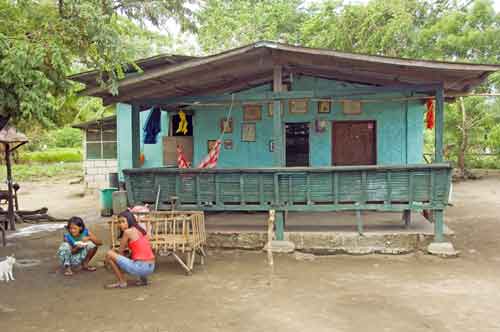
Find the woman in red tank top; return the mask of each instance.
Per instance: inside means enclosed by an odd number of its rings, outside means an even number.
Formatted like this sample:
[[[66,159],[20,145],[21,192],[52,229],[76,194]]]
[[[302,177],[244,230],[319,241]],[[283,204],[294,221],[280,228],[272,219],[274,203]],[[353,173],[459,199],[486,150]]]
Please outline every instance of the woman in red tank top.
[[[128,285],[123,272],[139,277],[136,285],[147,285],[147,277],[153,273],[155,264],[155,257],[151,248],[147,233],[137,222],[134,215],[129,210],[122,212],[119,216],[120,237],[121,239],[119,251],[109,250],[106,255],[106,259],[112,268],[119,282],[107,285],[106,288],[126,288]],[[126,257],[127,246],[130,253],[130,258]]]

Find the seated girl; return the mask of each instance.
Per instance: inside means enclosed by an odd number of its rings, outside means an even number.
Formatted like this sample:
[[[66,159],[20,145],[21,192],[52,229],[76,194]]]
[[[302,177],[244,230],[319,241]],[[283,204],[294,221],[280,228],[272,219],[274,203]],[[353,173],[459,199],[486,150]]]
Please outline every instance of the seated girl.
[[[73,275],[72,267],[81,265],[82,269],[88,271],[95,271],[96,267],[89,266],[89,262],[94,256],[97,251],[97,247],[103,243],[86,227],[83,221],[80,217],[71,217],[68,222],[66,227],[67,233],[64,234],[63,242],[59,248],[57,254],[61,263],[65,270],[64,275],[69,276]]]
[[[106,259],[116,276],[118,282],[107,285],[106,288],[127,288],[127,280],[125,279],[124,272],[139,278],[136,285],[147,285],[147,277],[153,273],[155,265],[155,258],[145,229],[140,226],[131,212],[127,210],[119,214],[120,239],[121,237],[119,252],[113,250],[109,250],[106,255]],[[126,250],[130,251],[130,258],[125,256]]]

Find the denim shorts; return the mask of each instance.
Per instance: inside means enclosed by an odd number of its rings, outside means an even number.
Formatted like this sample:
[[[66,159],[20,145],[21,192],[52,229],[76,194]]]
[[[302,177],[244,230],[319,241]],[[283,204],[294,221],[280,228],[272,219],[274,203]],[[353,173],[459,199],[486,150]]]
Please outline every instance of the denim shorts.
[[[119,267],[125,272],[132,275],[140,277],[144,277],[148,276],[153,273],[155,265],[154,263],[139,261],[135,261],[128,258],[120,255],[118,256],[116,261]]]

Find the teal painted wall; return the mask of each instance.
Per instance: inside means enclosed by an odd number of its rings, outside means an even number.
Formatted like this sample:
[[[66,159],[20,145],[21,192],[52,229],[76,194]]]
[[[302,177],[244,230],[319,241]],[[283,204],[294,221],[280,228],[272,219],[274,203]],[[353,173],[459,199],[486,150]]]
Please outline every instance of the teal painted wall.
[[[132,144],[132,137],[131,133],[132,123],[132,109],[131,105],[120,103],[116,104],[117,137],[117,151],[118,165],[119,175],[120,179],[123,179],[122,169],[126,169],[133,167]]]
[[[417,163],[422,162],[423,141],[423,122],[424,106],[416,101],[408,102],[408,113],[404,102],[385,102],[363,103],[363,113],[359,115],[343,115],[341,103],[334,103],[330,114],[317,114],[317,101],[308,101],[308,114],[288,114],[288,103],[284,103],[283,122],[310,122],[310,165],[314,167],[331,165],[332,133],[332,121],[353,120],[375,120],[377,129],[377,153],[378,163],[383,165],[392,164]],[[233,150],[227,150],[222,148],[218,166],[222,168],[237,167],[272,167],[272,154],[269,150],[268,144],[272,137],[272,118],[268,113],[267,104],[262,108],[262,121],[256,121],[257,142],[241,142],[241,126],[243,122],[243,108],[239,105],[233,108],[231,116],[233,120],[233,134],[224,134],[224,139],[233,139]],[[194,165],[198,164],[207,153],[207,140],[217,139],[220,135],[220,119],[227,117],[229,106],[222,108],[218,106],[193,108],[194,114]],[[292,91],[331,89],[337,91],[344,89],[351,89],[357,85],[317,78],[301,76],[295,77],[292,83]],[[328,128],[320,134],[314,130],[314,123],[316,119],[328,119]],[[271,85],[264,85],[238,94],[240,95],[262,91],[271,91]],[[402,97],[401,95],[387,94],[379,97]],[[375,99],[372,95],[365,99]]]
[[[120,172],[120,177],[122,177],[121,170],[133,167],[132,144],[133,135],[131,134],[132,122],[132,108],[130,105],[120,103],[116,105],[117,127],[118,153],[118,168]],[[140,112],[140,123],[139,127],[140,131],[140,151],[144,153],[145,159],[144,163],[141,168],[159,167],[163,166],[163,143],[162,145],[163,136],[167,136],[169,126],[168,119],[168,115],[166,112],[162,112],[161,120],[162,130],[158,136],[158,140],[156,144],[143,144],[143,128],[151,110]]]
[[[375,120],[377,129],[377,163],[383,165],[413,163],[421,163],[423,147],[423,118],[425,106],[417,101],[403,102],[399,101],[364,103],[362,115],[343,115],[341,102],[334,103],[330,114],[317,114],[317,101],[309,100],[307,114],[288,114],[288,103],[284,103],[283,122],[310,122],[310,165],[314,167],[331,165],[332,121],[353,120]],[[262,107],[262,119],[256,122],[256,142],[241,142],[241,128],[243,121],[243,110],[241,105],[237,104],[232,109],[231,116],[233,120],[233,133],[224,135],[222,139],[232,139],[233,147],[230,151],[222,147],[218,164],[219,168],[242,167],[273,167],[273,153],[269,151],[269,142],[272,137],[272,118],[269,114],[267,104]],[[207,154],[207,141],[220,138],[220,120],[228,115],[230,105],[225,106],[205,106],[193,107],[194,166],[196,166]],[[131,157],[127,154],[131,143],[130,133],[119,128],[130,128],[130,105],[119,104],[117,108],[117,118],[119,142],[118,154],[120,170],[131,166]],[[291,85],[291,91],[330,89],[336,91],[351,89],[358,85],[304,76],[295,76]],[[155,167],[163,165],[163,149],[161,140],[157,144],[149,146],[140,145],[145,154],[145,164],[141,167]],[[322,133],[315,132],[314,123],[316,119],[328,119],[328,128]],[[237,94],[239,95],[272,90],[270,85],[263,85]],[[167,135],[168,123],[167,113],[162,115],[162,136]],[[141,112],[141,143],[142,141],[142,128],[149,111]],[[397,94],[378,96],[379,97],[403,97]],[[365,99],[375,99],[372,94]]]
[[[141,140],[141,150],[144,154],[145,158],[144,164],[141,166],[142,168],[159,167],[163,166],[163,137],[168,135],[169,122],[168,124],[168,112],[162,112],[161,119],[161,131],[158,135],[157,144],[142,144],[144,135],[143,128],[146,122],[150,112],[150,110],[141,112],[140,119],[140,126],[141,130],[140,134]]]

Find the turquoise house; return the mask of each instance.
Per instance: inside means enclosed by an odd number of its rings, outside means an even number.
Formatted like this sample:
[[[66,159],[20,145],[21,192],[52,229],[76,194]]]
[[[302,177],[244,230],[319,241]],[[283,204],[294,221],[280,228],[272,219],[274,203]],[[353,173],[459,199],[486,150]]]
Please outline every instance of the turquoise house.
[[[129,204],[154,203],[160,208],[197,209],[208,211],[260,211],[275,210],[277,237],[282,238],[285,231],[284,215],[286,211],[356,211],[360,216],[362,211],[400,211],[408,225],[412,211],[427,211],[435,226],[435,242],[443,242],[443,214],[448,202],[451,178],[451,166],[443,160],[444,102],[466,94],[500,66],[428,61],[346,53],[323,49],[315,49],[264,41],[206,57],[188,57],[165,55],[137,61],[144,71],[140,74],[132,72],[119,83],[119,95],[113,95],[95,83],[95,72],[82,73],[71,78],[87,85],[83,94],[102,98],[105,104],[115,104],[117,112],[118,168],[127,185]],[[143,144],[141,136],[146,113],[154,107],[162,108],[161,128],[156,145]],[[435,154],[432,165],[423,161],[423,136],[428,116],[435,118]],[[217,167],[213,169],[196,169],[217,139],[222,144]],[[180,170],[176,165],[178,145],[194,167]],[[432,114],[426,104],[429,100],[433,102]],[[181,132],[182,124],[187,124],[187,132]],[[362,233],[361,220],[357,229]]]

